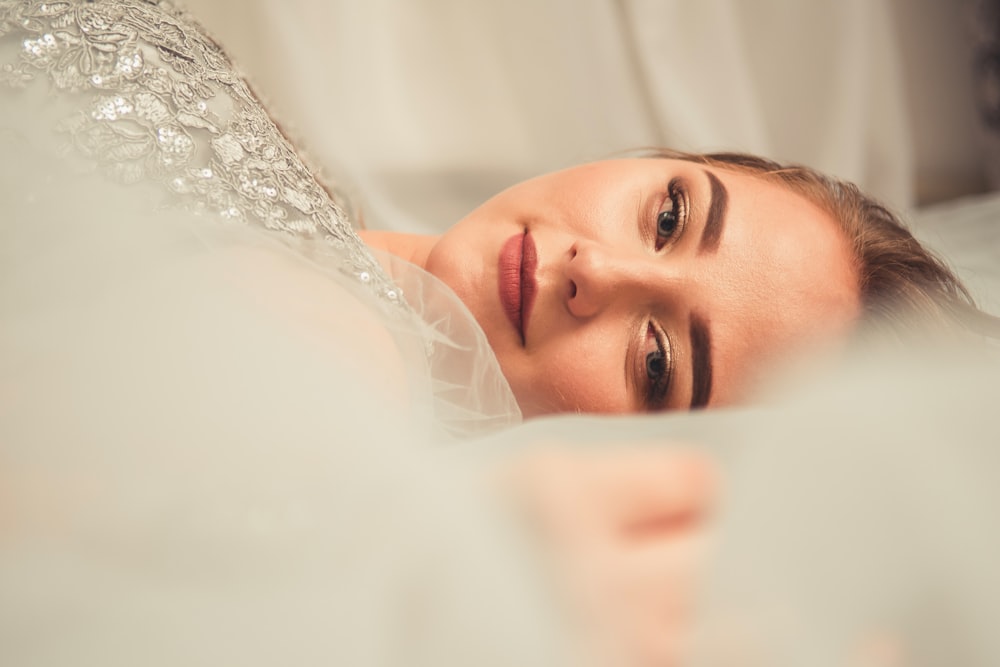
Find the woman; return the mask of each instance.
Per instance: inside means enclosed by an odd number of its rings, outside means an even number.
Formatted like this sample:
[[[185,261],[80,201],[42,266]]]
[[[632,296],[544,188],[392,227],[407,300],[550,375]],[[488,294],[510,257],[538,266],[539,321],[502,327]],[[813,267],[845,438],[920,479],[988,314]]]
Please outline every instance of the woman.
[[[437,441],[439,425],[465,433],[516,419],[505,376],[524,413],[647,410],[721,404],[745,398],[750,382],[780,352],[848,330],[884,297],[905,296],[916,310],[966,303],[962,287],[883,211],[849,186],[752,158],[679,156],[592,164],[524,183],[492,199],[439,239],[353,234],[344,207],[323,190],[216,46],[185,15],[158,3],[131,1],[73,3],[0,0],[3,152],[4,256],[0,490],[14,497],[0,523],[4,648],[13,663],[60,663],[89,654],[120,662],[218,663],[217,650],[241,663],[308,662],[318,656],[333,664],[558,664],[566,646],[538,628],[563,629],[545,577],[523,562],[522,536],[484,494],[483,477],[421,445]],[[671,628],[684,628],[690,613],[689,571],[698,568],[715,486],[702,458],[671,455],[617,463],[543,459],[514,469],[543,524],[550,519],[586,628],[600,627],[594,650],[613,664],[675,656],[685,633],[661,635],[664,608]],[[99,166],[111,180],[71,171],[81,161]],[[53,608],[66,625],[45,623]],[[382,640],[395,627],[398,645]]]
[[[791,350],[844,335],[866,313],[900,297],[924,311],[971,303],[955,277],[915,242],[890,213],[850,186],[799,167],[791,168],[745,156],[692,156],[664,152],[652,159],[610,161],[583,166],[520,184],[491,199],[439,238],[366,231],[360,234],[367,243],[416,265],[451,288],[481,327],[524,416],[558,412],[632,412],[695,408],[744,402],[759,374]],[[403,304],[398,287],[378,269],[351,229],[341,207],[330,201],[215,44],[184,16],[144,2],[73,4],[9,1],[3,4],[8,43],[22,36],[20,52],[3,65],[7,81],[17,87],[47,75],[76,113],[44,107],[39,115],[67,131],[78,152],[99,163],[119,181],[158,181],[190,206],[299,236],[331,238],[349,272],[369,282],[381,299]],[[448,384],[485,382],[496,395],[504,381],[487,373],[445,380]],[[398,263],[395,272],[422,275]]]

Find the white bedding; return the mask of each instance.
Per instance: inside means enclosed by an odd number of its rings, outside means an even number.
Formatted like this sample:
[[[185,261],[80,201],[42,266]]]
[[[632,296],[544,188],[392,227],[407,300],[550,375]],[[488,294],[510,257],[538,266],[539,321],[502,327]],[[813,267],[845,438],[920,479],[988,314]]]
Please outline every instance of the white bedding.
[[[990,194],[953,201],[916,211],[911,216],[912,228],[916,236],[931,246],[943,256],[965,282],[982,308],[994,314],[1000,314],[1000,195]]]

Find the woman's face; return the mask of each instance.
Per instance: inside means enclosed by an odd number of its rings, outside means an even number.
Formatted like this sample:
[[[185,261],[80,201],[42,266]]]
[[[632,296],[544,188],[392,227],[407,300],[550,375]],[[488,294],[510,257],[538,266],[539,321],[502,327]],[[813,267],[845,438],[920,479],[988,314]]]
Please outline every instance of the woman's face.
[[[834,220],[800,195],[749,174],[674,160],[637,159],[598,162],[539,177],[509,188],[470,213],[435,243],[425,267],[453,288],[480,323],[526,416],[556,412],[634,412],[728,404],[741,398],[754,376],[772,359],[805,342],[848,328],[859,312],[857,277],[848,243]]]

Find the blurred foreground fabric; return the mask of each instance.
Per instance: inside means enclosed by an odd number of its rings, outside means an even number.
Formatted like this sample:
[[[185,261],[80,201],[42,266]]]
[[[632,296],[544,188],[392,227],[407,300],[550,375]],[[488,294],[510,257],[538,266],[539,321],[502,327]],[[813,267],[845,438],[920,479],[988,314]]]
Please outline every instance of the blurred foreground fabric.
[[[1000,577],[992,562],[1000,547],[999,423],[994,409],[1000,362],[987,348],[943,342],[932,348],[863,350],[848,364],[800,379],[751,409],[626,418],[569,417],[534,421],[484,440],[457,444],[430,441],[358,361],[380,351],[326,346],[255,298],[180,215],[144,210],[112,187],[74,187],[50,165],[31,163],[23,151],[3,169],[4,247],[14,251],[5,261],[0,308],[0,663],[29,667],[72,664],[133,665],[300,664],[401,665],[588,665],[576,616],[555,587],[553,563],[533,538],[529,509],[494,483],[521,456],[556,443],[573,448],[696,446],[716,458],[725,476],[720,530],[692,633],[692,666],[877,664],[987,667],[1000,661],[994,622],[1000,613]]]

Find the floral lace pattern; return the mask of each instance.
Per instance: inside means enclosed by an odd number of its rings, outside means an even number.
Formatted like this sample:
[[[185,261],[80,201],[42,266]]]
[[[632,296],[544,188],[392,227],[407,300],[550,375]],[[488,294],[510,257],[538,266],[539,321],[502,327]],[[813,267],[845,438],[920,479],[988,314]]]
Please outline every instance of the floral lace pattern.
[[[338,250],[342,270],[368,286],[383,303],[405,307],[402,295],[351,228],[343,200],[333,197],[319,184],[222,51],[188,15],[165,0],[0,0],[0,40],[20,39],[16,60],[0,64],[0,83],[17,89],[45,76],[57,91],[84,96],[79,112],[59,125],[76,152],[99,166],[116,180],[127,184],[150,180],[161,183],[187,206],[199,212],[295,235],[300,238],[324,240]]]

